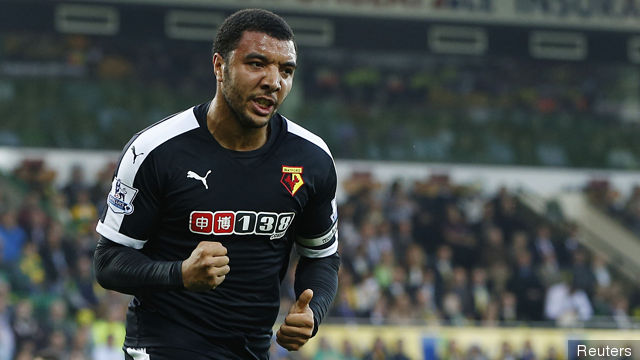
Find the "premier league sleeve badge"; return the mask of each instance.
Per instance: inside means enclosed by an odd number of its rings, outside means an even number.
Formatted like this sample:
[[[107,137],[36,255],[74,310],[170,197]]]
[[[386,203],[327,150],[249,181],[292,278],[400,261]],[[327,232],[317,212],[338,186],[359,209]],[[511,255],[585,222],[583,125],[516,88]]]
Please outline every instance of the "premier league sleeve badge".
[[[134,210],[133,201],[138,191],[139,190],[124,183],[119,178],[115,178],[112,184],[112,188],[107,199],[108,206],[114,213],[127,215],[132,214]]]

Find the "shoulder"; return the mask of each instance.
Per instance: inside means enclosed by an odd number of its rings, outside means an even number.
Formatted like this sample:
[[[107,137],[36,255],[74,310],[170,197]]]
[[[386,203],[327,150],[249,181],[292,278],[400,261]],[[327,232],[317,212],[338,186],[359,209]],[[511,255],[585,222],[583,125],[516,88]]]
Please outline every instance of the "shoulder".
[[[125,178],[129,177],[133,177],[138,170],[145,161],[152,153],[156,149],[176,137],[199,127],[199,124],[193,112],[193,108],[188,109],[172,115],[154,124],[135,134],[124,148],[118,166],[118,174]]]
[[[315,150],[315,151],[323,153],[333,160],[333,157],[331,153],[329,148],[322,138],[301,126],[293,121],[286,118],[287,117],[282,116],[286,127],[286,131],[287,131],[289,135],[299,138],[305,142],[310,148]]]
[[[172,115],[152,125],[137,133],[132,139],[128,145],[129,148],[136,145],[136,149],[146,150],[150,151],[178,136],[199,127],[199,124],[193,112],[193,107],[184,111]]]

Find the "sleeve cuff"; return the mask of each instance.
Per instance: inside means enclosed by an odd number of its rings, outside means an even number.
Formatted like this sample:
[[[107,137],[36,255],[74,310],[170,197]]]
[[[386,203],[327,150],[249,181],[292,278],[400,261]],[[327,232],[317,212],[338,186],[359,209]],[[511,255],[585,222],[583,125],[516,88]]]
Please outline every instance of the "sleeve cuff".
[[[118,243],[122,245],[136,249],[142,249],[147,241],[145,240],[139,240],[129,237],[114,230],[106,225],[102,222],[98,222],[96,229],[97,232],[106,238],[114,242]]]

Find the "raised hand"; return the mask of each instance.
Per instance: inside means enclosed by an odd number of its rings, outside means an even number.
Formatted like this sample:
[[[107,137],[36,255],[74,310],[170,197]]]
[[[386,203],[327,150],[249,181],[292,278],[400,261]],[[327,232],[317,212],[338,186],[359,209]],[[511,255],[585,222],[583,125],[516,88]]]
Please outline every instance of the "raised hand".
[[[313,296],[313,291],[307,288],[299,297],[296,302],[291,308],[283,323],[277,333],[276,338],[277,343],[289,351],[296,351],[301,347],[311,338],[314,327],[314,316],[309,304]]]
[[[214,289],[224,281],[226,274],[230,271],[229,262],[229,258],[226,256],[227,250],[221,243],[217,242],[203,241],[194,249],[189,257],[182,264],[182,273],[183,283],[186,289],[194,291],[205,291]]]

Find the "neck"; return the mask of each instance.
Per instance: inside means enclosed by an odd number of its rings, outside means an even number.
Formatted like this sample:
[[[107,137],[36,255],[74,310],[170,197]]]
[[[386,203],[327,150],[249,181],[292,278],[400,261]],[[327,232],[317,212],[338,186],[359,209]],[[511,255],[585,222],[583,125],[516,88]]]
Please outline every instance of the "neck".
[[[251,128],[243,127],[235,114],[231,109],[223,97],[218,92],[211,103],[207,115],[207,128],[212,135],[221,146],[227,149],[237,151],[249,151],[258,149],[264,145],[268,138],[270,127],[269,125],[258,128]]]

